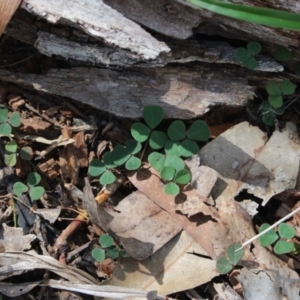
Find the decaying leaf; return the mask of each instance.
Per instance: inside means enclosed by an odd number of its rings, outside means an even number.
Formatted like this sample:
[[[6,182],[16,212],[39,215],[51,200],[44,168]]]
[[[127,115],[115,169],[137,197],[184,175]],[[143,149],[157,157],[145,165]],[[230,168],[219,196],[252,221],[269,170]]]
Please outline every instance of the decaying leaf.
[[[6,251],[22,251],[28,249],[32,248],[31,247],[30,243],[37,238],[36,237],[35,235],[31,234],[24,235],[23,232],[22,228],[20,228],[10,227],[3,223],[0,229],[0,241],[4,246]]]
[[[11,283],[7,282],[1,283],[0,281],[0,291],[2,294],[12,298],[12,297],[16,297],[26,293],[30,291],[41,283],[41,281],[37,281],[35,282],[15,283]]]
[[[193,288],[209,281],[214,277],[218,275],[216,268],[216,262],[210,259],[195,255],[196,254],[207,256],[207,254],[199,244],[194,242],[187,232],[183,231],[150,257],[141,261],[137,261],[131,258],[125,258],[120,260],[117,264],[112,278],[106,282],[107,284],[141,289],[149,291],[153,290],[157,290],[159,294],[167,295],[175,292]]]
[[[126,251],[132,257],[139,260],[144,259],[152,254],[156,251],[176,235],[182,228],[172,220],[171,216],[150,200],[146,196],[139,192],[133,193],[126,197],[114,209],[109,209],[99,205],[95,200],[87,180],[84,190],[84,207],[88,212],[93,223],[102,228],[107,232],[111,232],[120,240]]]
[[[47,220],[52,224],[56,221],[59,216],[61,212],[61,207],[55,207],[57,208],[47,209],[45,208],[41,209],[37,209],[33,211],[35,213],[43,216],[43,218]]]

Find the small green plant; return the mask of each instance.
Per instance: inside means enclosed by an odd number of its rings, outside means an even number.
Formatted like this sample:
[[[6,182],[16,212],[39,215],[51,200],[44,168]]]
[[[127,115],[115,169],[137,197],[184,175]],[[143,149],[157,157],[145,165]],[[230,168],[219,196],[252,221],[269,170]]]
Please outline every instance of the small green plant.
[[[217,270],[218,270],[220,274],[226,274],[230,272],[233,268],[236,264],[237,265],[240,260],[244,255],[244,249],[243,249],[241,244],[237,243],[233,243],[226,248],[226,256],[222,256],[217,259],[217,264],[216,262]]]
[[[18,147],[17,143],[13,140],[12,140],[5,145],[5,162],[7,166],[13,166],[16,164],[17,160],[17,155],[20,155],[21,158],[25,160],[31,160],[33,156],[33,152],[31,147],[26,146],[21,148],[18,154]]]
[[[271,245],[276,242],[273,249],[276,254],[283,254],[292,252],[295,248],[296,248],[294,243],[287,240],[294,238],[293,237],[295,236],[296,232],[294,228],[285,223],[281,223],[278,227],[278,231],[276,233],[274,229],[272,229],[267,232],[259,238],[259,242],[261,246],[266,247],[270,246]],[[259,232],[261,232],[265,230],[271,226],[270,224],[265,223],[260,226]]]
[[[289,80],[285,80],[280,83],[275,81],[269,81],[267,85],[266,89],[269,95],[268,97],[268,101],[272,107],[277,108],[278,108],[282,107],[283,103],[283,96],[288,95],[292,95],[295,91],[296,86]]]
[[[44,195],[45,191],[43,187],[38,185],[41,181],[41,177],[38,173],[34,172],[32,172],[28,174],[27,182],[27,186],[21,182],[16,182],[13,187],[13,191],[14,195],[18,197],[22,195],[23,193],[27,193],[28,192],[30,197],[32,201],[38,200]]]
[[[12,127],[18,127],[21,125],[21,121],[20,114],[17,112],[13,112],[9,117],[9,112],[7,108],[4,107],[6,106],[0,105],[0,135],[3,136],[9,136],[12,132]]]
[[[118,246],[114,244],[114,240],[111,236],[107,234],[104,234],[99,237],[99,243],[101,247],[101,248],[98,247],[93,249],[91,253],[93,258],[97,261],[101,262],[105,260],[105,258],[117,259],[119,256],[124,257],[128,257],[127,253],[123,250],[121,250]]]
[[[275,81],[270,81],[267,85],[266,89],[269,95],[268,97],[268,101],[265,101],[261,104],[260,109],[262,115],[262,119],[265,124],[270,126],[274,125],[274,121],[277,115],[283,114],[286,108],[283,102],[283,96],[292,95],[295,91],[296,86],[290,80],[285,80],[280,83]]]
[[[292,57],[292,53],[286,48],[282,46],[278,46],[273,54],[273,57],[277,60],[281,62],[285,62],[291,59]]]
[[[174,195],[178,194],[180,190],[179,185],[187,184],[191,180],[191,176],[189,172],[185,167],[184,161],[181,156],[186,158],[198,153],[199,147],[197,143],[208,140],[210,136],[210,132],[208,127],[204,121],[198,120],[194,122],[188,130],[183,122],[179,120],[174,121],[169,127],[166,133],[155,129],[163,121],[164,113],[163,108],[154,105],[145,107],[143,111],[143,117],[146,124],[139,122],[134,123],[131,128],[131,133],[134,139],[126,141],[125,146],[117,145],[112,152],[105,152],[103,156],[103,162],[97,159],[93,159],[90,164],[88,172],[93,177],[101,176],[99,180],[101,184],[111,184],[117,179],[113,173],[113,169],[124,165],[125,169],[129,171],[136,170],[141,167],[141,159],[134,156],[142,150],[142,143],[146,142],[145,147],[149,145],[152,150],[158,150],[163,149],[164,153],[153,151],[148,155],[148,161],[153,168],[160,173],[161,179],[166,182],[164,190],[167,194]]]
[[[160,173],[160,178],[166,182],[164,189],[165,193],[171,195],[177,195],[180,191],[178,184],[186,184],[191,181],[191,176],[189,172],[185,167],[185,164],[183,160],[180,156],[189,157],[199,152],[199,147],[196,142],[209,140],[210,132],[206,122],[199,120],[195,121],[187,131],[186,127],[183,121],[177,120],[173,121],[167,130],[167,134],[163,132],[155,130],[154,129],[159,125],[163,118],[164,112],[162,108],[158,106],[147,106],[143,111],[143,118],[148,126],[140,122],[134,123],[131,129],[131,133],[134,139],[140,142],[143,142],[149,140],[149,146],[154,150],[163,149],[165,153],[162,153],[155,151],[149,154],[148,161],[153,168]]]
[[[257,60],[253,57],[256,55],[260,53],[262,48],[260,43],[254,42],[249,42],[247,45],[247,49],[242,47],[238,48],[235,53],[236,59],[246,67],[250,69],[254,69],[258,67],[258,65]]]

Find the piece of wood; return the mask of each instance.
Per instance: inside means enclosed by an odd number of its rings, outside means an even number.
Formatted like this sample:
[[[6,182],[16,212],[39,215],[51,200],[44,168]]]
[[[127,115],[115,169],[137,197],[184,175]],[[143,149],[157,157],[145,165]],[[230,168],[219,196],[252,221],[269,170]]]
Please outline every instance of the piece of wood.
[[[22,3],[22,8],[26,9],[28,12],[36,14],[44,18],[48,21],[53,23],[62,22],[67,20],[68,25],[81,29],[94,37],[104,39],[106,43],[128,49],[140,55],[145,59],[154,59],[162,52],[169,52],[169,49],[164,42],[159,42],[137,24],[131,21],[104,3],[100,0],[96,1],[92,0],[81,1],[77,0],[72,1],[72,5],[68,2],[57,0],[48,1],[40,0],[24,0]]]
[[[56,69],[50,70],[46,75],[24,74],[11,73],[5,70],[0,70],[0,79],[33,88],[39,91],[71,98],[101,110],[106,111],[121,117],[134,118],[141,117],[144,106],[154,104],[160,105],[164,108],[166,117],[171,118],[188,119],[200,116],[207,112],[212,106],[222,104],[239,106],[244,105],[254,96],[255,87],[248,85],[247,80],[248,71],[241,69],[228,68],[224,71],[217,66],[198,66],[187,68],[182,66],[123,71],[90,68]]]
[[[0,1],[0,37],[12,17],[20,4],[21,0],[4,0]]]

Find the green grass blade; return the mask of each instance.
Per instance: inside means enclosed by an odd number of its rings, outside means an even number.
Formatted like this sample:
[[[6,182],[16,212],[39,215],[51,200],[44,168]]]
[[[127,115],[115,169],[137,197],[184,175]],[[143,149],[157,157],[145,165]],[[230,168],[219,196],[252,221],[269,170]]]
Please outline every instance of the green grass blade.
[[[225,2],[217,0],[186,0],[189,2],[197,6],[211,11],[215,13],[229,17],[247,22],[259,24],[272,27],[300,31],[300,14],[273,9],[250,6],[244,5]]]

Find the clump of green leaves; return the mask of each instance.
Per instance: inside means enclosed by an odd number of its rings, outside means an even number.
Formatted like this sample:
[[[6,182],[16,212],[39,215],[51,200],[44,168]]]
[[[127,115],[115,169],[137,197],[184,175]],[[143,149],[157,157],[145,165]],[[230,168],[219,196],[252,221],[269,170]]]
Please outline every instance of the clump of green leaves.
[[[268,82],[266,89],[269,95],[268,97],[268,101],[264,101],[260,107],[263,122],[267,125],[273,125],[277,115],[284,114],[285,108],[283,101],[283,96],[291,95],[294,94],[296,87],[290,80],[285,80],[280,83],[275,81]]]
[[[7,166],[13,166],[16,164],[17,160],[17,155],[20,155],[21,158],[25,160],[31,160],[33,156],[33,152],[31,147],[26,146],[21,148],[18,154],[18,147],[17,143],[13,140],[12,140],[5,145],[5,162]]]
[[[41,181],[41,177],[38,173],[34,172],[32,172],[28,174],[27,182],[26,186],[24,183],[20,182],[16,182],[13,187],[13,191],[14,195],[18,197],[25,193],[29,192],[28,193],[32,201],[37,200],[38,200],[44,195],[45,191],[43,187],[38,185]]]
[[[260,43],[256,42],[250,42],[247,44],[247,48],[239,47],[241,48],[236,49],[235,55],[236,59],[246,67],[250,69],[254,69],[258,67],[258,65],[257,60],[253,57],[256,55],[260,53],[262,48]]]
[[[164,113],[163,109],[159,106],[147,106],[143,111],[143,117],[147,125],[140,122],[134,123],[131,128],[131,133],[134,139],[139,142],[149,141],[149,146],[154,150],[162,149],[166,153],[162,153],[155,151],[149,154],[148,161],[153,168],[160,173],[161,179],[165,181],[166,183],[164,190],[166,194],[177,195],[180,190],[179,184],[186,184],[191,181],[191,176],[189,172],[185,167],[185,163],[181,157],[182,156],[187,158],[199,152],[199,147],[196,142],[209,140],[210,132],[206,122],[199,120],[195,121],[188,130],[183,122],[179,120],[173,121],[169,127],[166,133],[155,129],[163,119]]]
[[[178,194],[180,190],[179,185],[187,184],[192,179],[189,171],[185,168],[185,164],[181,156],[186,158],[198,153],[199,147],[197,143],[208,140],[210,136],[210,132],[206,122],[199,120],[195,121],[188,130],[183,121],[177,120],[172,123],[168,128],[167,133],[156,129],[163,119],[164,115],[164,110],[159,106],[154,105],[152,106],[146,106],[143,110],[143,118],[146,123],[138,122],[134,123],[131,128],[131,133],[134,139],[126,141],[125,146],[117,145],[112,152],[105,152],[103,156],[103,162],[97,159],[93,159],[90,164],[88,172],[93,177],[101,176],[99,180],[102,185],[113,183],[116,179],[112,169],[123,166],[129,171],[136,170],[141,167],[141,159],[134,156],[142,150],[142,143],[146,142],[145,148],[148,144],[152,150],[162,150],[164,153],[153,151],[148,155],[148,161],[153,168],[160,173],[161,179],[167,182],[164,189],[167,194],[174,195]]]
[[[277,232],[273,229],[267,232],[259,238],[259,242],[261,246],[266,247],[270,246],[276,242],[273,249],[276,254],[283,254],[292,252],[295,248],[295,246],[293,242],[287,241],[295,236],[296,232],[294,228],[285,223],[281,223],[278,227],[278,231]],[[259,232],[261,232],[265,230],[271,226],[270,224],[266,223],[265,223],[260,226]]]
[[[21,125],[21,121],[20,114],[17,112],[13,112],[9,117],[9,112],[7,108],[4,107],[6,106],[0,105],[0,135],[3,136],[8,136],[10,135],[12,131],[12,127],[18,127]]]
[[[244,255],[244,249],[243,249],[241,244],[237,243],[233,243],[226,248],[226,256],[222,256],[217,259],[217,264],[216,262],[217,270],[218,270],[220,274],[226,274],[232,270],[235,265],[237,265],[237,264]]]
[[[94,248],[91,253],[93,258],[97,261],[101,262],[105,260],[105,258],[117,259],[119,256],[124,257],[128,257],[127,253],[123,250],[121,250],[116,244],[115,246],[114,240],[111,236],[107,234],[104,234],[99,237],[99,241],[100,247]]]
[[[283,96],[288,95],[292,95],[295,91],[296,86],[289,80],[285,80],[280,83],[275,81],[269,81],[267,85],[266,89],[269,95],[268,97],[268,101],[272,107],[277,108],[278,108],[282,107],[283,103]]]

